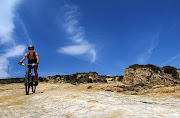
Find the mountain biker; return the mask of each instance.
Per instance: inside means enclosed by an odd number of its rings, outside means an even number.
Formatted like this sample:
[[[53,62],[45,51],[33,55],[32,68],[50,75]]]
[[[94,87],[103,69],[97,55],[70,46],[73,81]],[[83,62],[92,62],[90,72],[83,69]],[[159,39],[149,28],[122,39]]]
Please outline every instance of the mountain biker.
[[[26,58],[27,56],[28,60],[28,64],[36,63],[36,65],[34,67],[34,71],[36,79],[35,85],[37,86],[38,84],[38,75],[37,71],[39,62],[39,58],[38,53],[34,52],[34,46],[33,45],[29,45],[28,48],[29,52],[25,54],[21,61],[20,60],[19,65],[22,65],[23,62]],[[29,66],[28,67],[30,72],[32,68]]]

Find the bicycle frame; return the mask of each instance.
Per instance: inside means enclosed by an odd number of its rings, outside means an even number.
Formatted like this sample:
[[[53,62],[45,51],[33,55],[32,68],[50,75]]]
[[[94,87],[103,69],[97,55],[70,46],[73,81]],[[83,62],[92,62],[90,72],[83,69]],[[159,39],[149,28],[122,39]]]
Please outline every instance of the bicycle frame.
[[[33,76],[33,70],[34,70],[34,68],[32,68],[31,69],[29,67],[27,67],[26,75],[25,75],[25,82],[28,80],[29,83],[31,83],[32,80],[32,76]],[[28,77],[26,77],[26,75],[28,75]],[[31,70],[31,71],[30,70]]]

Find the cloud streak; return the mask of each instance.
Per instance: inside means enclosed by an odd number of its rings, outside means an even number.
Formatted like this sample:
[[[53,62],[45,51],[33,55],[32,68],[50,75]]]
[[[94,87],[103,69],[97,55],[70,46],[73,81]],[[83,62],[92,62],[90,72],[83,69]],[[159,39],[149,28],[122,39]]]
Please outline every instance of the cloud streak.
[[[169,63],[171,65],[175,63],[179,62],[180,54],[177,55],[173,57],[169,60],[165,62],[160,66],[162,67],[163,66],[167,66]]]
[[[25,46],[24,45],[20,45],[16,44],[16,43],[13,37],[13,33],[14,31],[15,25],[13,21],[14,20],[16,7],[20,4],[20,0],[1,0],[0,3],[0,43],[1,47],[3,44],[5,47],[5,52],[2,54],[0,54],[0,78],[5,78],[9,76],[7,72],[7,67],[9,63],[8,59],[10,58],[19,56],[23,54],[25,50]]]
[[[27,40],[25,41],[29,44],[33,44],[32,40],[29,35],[25,25],[21,18],[17,17],[16,17],[18,21],[18,23],[20,23],[23,33],[25,36],[22,38],[26,37]]]
[[[159,33],[155,35],[152,39],[150,43],[150,45],[148,49],[140,55],[139,56],[137,60],[138,63],[141,64],[146,64],[150,58],[154,50],[158,45],[159,35]]]
[[[69,55],[79,55],[88,54],[92,63],[96,61],[96,52],[93,44],[89,43],[88,40],[85,39],[85,32],[84,28],[80,25],[78,17],[79,17],[78,7],[75,5],[66,5],[63,7],[63,11],[65,11],[64,19],[64,23],[63,27],[69,38],[74,44],[72,45],[61,47],[57,50],[59,53],[63,53]]]

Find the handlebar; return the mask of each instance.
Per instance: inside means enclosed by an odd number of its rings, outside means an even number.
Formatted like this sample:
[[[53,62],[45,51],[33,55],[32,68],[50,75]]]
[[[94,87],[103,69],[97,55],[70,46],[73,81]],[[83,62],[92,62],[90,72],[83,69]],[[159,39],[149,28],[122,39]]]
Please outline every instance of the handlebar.
[[[20,65],[25,66],[32,66],[32,67],[36,66],[36,63],[28,64],[21,63],[23,64]],[[19,63],[18,62],[18,64],[19,64]]]

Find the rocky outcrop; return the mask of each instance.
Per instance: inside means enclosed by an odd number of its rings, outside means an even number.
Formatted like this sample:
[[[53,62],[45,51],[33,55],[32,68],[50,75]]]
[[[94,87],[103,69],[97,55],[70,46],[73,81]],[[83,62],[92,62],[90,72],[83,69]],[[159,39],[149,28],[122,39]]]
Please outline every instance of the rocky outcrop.
[[[144,84],[149,86],[160,85],[164,85],[164,86],[180,84],[180,80],[176,79],[175,80],[171,74],[164,73],[163,71],[159,72],[161,71],[155,71],[150,68],[139,68],[135,69],[131,68],[126,68],[128,69],[125,69],[124,77],[122,82],[126,84],[136,85],[137,84]]]
[[[8,79],[0,79],[0,84],[5,84],[18,83],[23,83],[24,82],[24,78],[12,78]]]
[[[105,77],[103,76],[98,75],[98,73],[94,72],[90,72],[88,73],[78,73],[71,75],[60,75],[52,76],[48,76],[44,81],[48,82],[57,83],[69,83],[73,84],[84,83],[95,83],[100,82],[107,83],[107,81]]]
[[[84,83],[99,83],[99,82],[103,83],[107,83],[107,80],[108,78],[112,78],[111,82],[112,81],[113,81],[117,79],[117,81],[122,77],[114,76],[116,77],[111,76],[111,77],[110,76],[98,75],[98,73],[96,72],[90,72],[88,73],[78,73],[70,75],[63,75],[47,76],[46,78],[44,77],[39,77],[39,82],[43,82],[56,83],[69,83],[73,84]],[[18,83],[24,83],[24,78],[13,78],[9,79],[0,79],[0,84]]]

